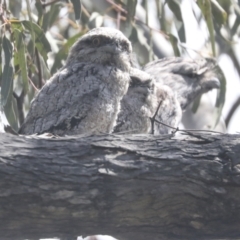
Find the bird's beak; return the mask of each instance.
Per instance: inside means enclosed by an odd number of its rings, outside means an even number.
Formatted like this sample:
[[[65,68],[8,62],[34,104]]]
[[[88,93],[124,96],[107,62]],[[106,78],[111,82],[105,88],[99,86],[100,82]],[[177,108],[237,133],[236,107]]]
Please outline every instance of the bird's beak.
[[[214,77],[212,77],[211,80],[208,81],[212,83],[211,84],[212,89],[216,88],[217,89],[221,88],[220,87],[220,82],[218,78]]]
[[[221,85],[219,79],[215,77],[211,77],[211,78],[204,79],[204,83],[203,81],[202,87],[206,90],[219,89]]]

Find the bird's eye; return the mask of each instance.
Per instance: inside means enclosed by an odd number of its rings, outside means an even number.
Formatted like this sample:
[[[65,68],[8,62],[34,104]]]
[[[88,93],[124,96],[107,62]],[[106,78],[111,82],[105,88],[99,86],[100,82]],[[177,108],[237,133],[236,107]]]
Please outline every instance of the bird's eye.
[[[93,46],[99,46],[100,44],[100,39],[98,38],[94,38],[92,41]]]

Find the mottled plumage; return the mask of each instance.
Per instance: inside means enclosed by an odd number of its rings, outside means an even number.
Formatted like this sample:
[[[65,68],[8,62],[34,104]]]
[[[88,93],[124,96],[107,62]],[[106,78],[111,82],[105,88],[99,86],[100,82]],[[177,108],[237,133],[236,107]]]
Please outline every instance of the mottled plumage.
[[[71,49],[65,65],[48,81],[32,102],[29,112],[19,132],[23,134],[43,133],[48,132],[59,135],[70,135],[88,133],[86,134],[111,133],[116,122],[117,115],[120,109],[120,102],[128,87],[130,78],[129,74],[130,68],[130,54],[132,50],[131,44],[125,36],[118,30],[107,28],[97,28],[90,31],[76,42]]]
[[[158,120],[173,127],[177,127],[179,122],[181,119],[182,112],[179,104],[173,91],[168,87],[155,82],[155,79],[145,72],[132,67],[131,73],[131,80],[129,88],[127,94],[123,98],[121,102],[121,110],[118,116],[117,124],[113,132],[140,133],[152,133],[152,127],[151,118],[156,114],[156,120]],[[171,132],[171,129],[161,124],[154,122],[154,134],[165,134]],[[159,105],[159,110],[157,110]]]
[[[180,102],[182,110],[185,110],[188,105],[196,99],[199,95],[215,88],[219,88],[220,83],[214,70],[216,63],[213,59],[199,59],[197,60],[185,59],[178,57],[170,57],[150,62],[142,69],[152,76],[156,78],[157,82],[169,86],[177,95],[178,101]]]
[[[154,134],[168,134],[170,133],[174,130],[168,127],[169,126],[177,128],[182,118],[182,110],[176,94],[170,87],[157,83],[156,84],[157,88],[156,93],[157,98],[160,105],[159,104],[159,109],[156,115],[156,120],[160,121],[162,123],[156,122],[154,124]],[[167,124],[168,126],[162,125],[161,123]]]

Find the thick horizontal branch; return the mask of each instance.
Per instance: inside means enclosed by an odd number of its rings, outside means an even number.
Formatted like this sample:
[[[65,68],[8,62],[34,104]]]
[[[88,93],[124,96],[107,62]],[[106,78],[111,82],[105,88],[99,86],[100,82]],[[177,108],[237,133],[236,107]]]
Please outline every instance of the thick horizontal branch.
[[[43,238],[56,236],[73,239],[79,235],[107,234],[123,240],[136,239],[140,240],[153,239],[196,239],[237,238],[240,234],[239,224],[240,220],[240,140],[239,135],[210,135],[193,133],[193,136],[160,136],[142,135],[130,136],[108,135],[95,137],[48,139],[33,137],[21,137],[5,134],[0,135],[0,235],[3,239]]]

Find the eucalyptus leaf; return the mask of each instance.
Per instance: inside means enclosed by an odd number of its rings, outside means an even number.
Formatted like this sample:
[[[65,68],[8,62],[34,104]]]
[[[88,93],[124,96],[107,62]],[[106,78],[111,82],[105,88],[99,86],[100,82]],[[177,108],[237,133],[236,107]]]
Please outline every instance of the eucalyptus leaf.
[[[11,96],[13,96],[13,89],[11,85],[10,95],[8,95],[12,97],[9,97],[8,98],[6,104],[4,107],[4,111],[6,115],[7,120],[8,120],[9,123],[6,127],[5,125],[5,129],[7,126],[11,128],[12,127],[16,132],[18,129],[18,123],[17,119],[13,106],[13,101],[15,101],[15,99]]]
[[[201,99],[202,95],[198,96],[194,101],[192,107],[192,112],[195,113],[196,113],[200,104]]]
[[[71,1],[73,5],[75,15],[75,19],[78,20],[80,20],[81,14],[81,1],[79,0],[71,0]]]
[[[11,63],[13,48],[11,43],[4,35],[2,45],[4,53],[5,59],[5,63],[3,67],[3,71],[1,85],[1,108],[5,106],[7,102],[8,97],[12,87],[13,77],[13,67]]]
[[[168,6],[174,14],[178,21],[184,22],[183,21],[182,14],[180,4],[177,0],[168,0],[167,3]]]
[[[218,0],[211,0],[212,6],[212,11],[214,18],[217,22],[220,25],[225,24],[227,20],[227,13],[221,6],[217,1]]]
[[[140,65],[144,65],[150,61],[152,59],[148,58],[150,57],[150,47],[145,36],[144,37],[144,32],[133,24],[132,27],[132,31],[130,37],[129,35],[129,39],[133,44],[133,53],[134,51],[137,55],[137,59]]]
[[[44,12],[41,2],[41,0],[36,0],[35,6],[38,12],[38,22],[41,26],[42,24],[42,23]]]
[[[180,56],[180,54],[181,56],[180,51],[178,47],[178,39],[172,34],[168,34],[170,42],[172,46],[174,53],[175,56]]]
[[[23,33],[15,29],[14,32],[15,39],[16,43],[16,50],[15,54],[18,62],[20,67],[22,79],[23,85],[24,93],[27,93],[28,91],[28,79],[27,68],[25,52],[26,51],[24,43],[24,37]]]
[[[46,37],[44,32],[37,24],[33,23],[29,22],[31,21],[23,20],[22,23],[26,29],[30,31],[31,30],[31,26],[33,26],[34,36],[35,34],[34,40],[36,41],[32,44],[36,45],[37,48],[39,52],[45,61],[46,63],[47,57],[47,53],[51,51],[51,47]]]
[[[29,18],[29,29],[28,29],[30,32],[33,43],[33,45],[31,49],[30,48],[30,53],[33,57],[35,46],[35,39],[34,30],[32,18],[31,13],[31,8],[29,0],[26,0],[27,6],[27,10]]]
[[[210,0],[197,0],[197,2],[206,21],[208,29],[210,35],[210,39],[212,48],[213,56],[216,56],[215,43],[215,38],[214,29],[213,20],[212,9]]]
[[[155,4],[157,9],[157,16],[159,23],[161,21],[162,9],[162,2],[158,0],[155,0]]]
[[[227,82],[224,74],[222,70],[219,65],[217,65],[215,70],[217,74],[218,78],[220,81],[220,89],[218,91],[217,97],[216,101],[215,106],[217,109],[217,114],[215,123],[215,127],[219,121],[225,101],[226,95],[226,84]]]
[[[137,0],[128,0],[126,6],[127,12],[128,10],[127,18],[127,22],[130,22],[132,19],[133,21],[133,19],[135,15],[137,3]]]
[[[2,83],[2,47],[0,49],[0,87]],[[0,46],[2,46],[2,41],[2,37],[0,37]],[[1,102],[1,97],[0,100]],[[1,103],[0,105],[1,107]]]
[[[54,74],[57,70],[58,69],[62,66],[62,60],[66,60],[67,56],[69,52],[70,47],[84,34],[81,32],[68,39],[67,42],[66,42],[55,56],[55,60],[53,65],[51,69],[51,74]]]
[[[52,5],[51,4],[50,10],[46,13],[43,15],[43,19],[42,28],[44,32],[45,32],[54,25],[55,22],[59,15],[61,8],[61,4],[57,3]]]
[[[21,21],[16,21],[12,20],[10,21],[11,23],[12,30],[16,30],[23,31],[24,29],[24,28]]]
[[[180,41],[185,43],[186,41],[185,29],[185,25],[182,23],[180,23],[180,27],[178,29],[178,34]]]

